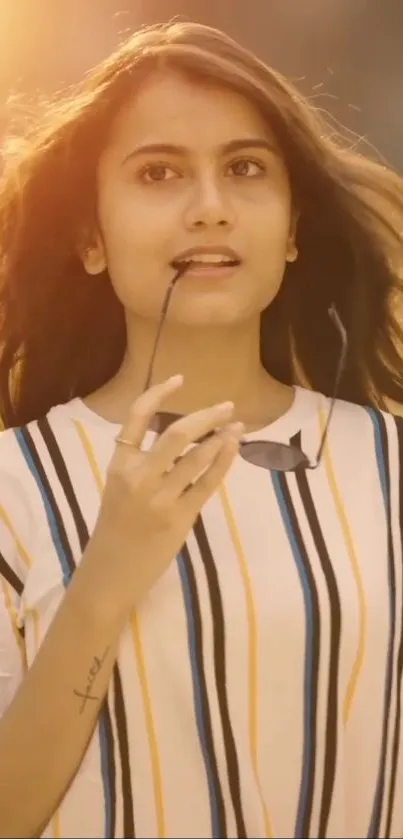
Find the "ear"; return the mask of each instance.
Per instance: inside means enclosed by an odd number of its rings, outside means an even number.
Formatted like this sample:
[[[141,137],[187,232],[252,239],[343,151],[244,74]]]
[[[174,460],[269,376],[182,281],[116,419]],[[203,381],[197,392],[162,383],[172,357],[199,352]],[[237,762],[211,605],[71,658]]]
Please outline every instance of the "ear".
[[[299,213],[294,210],[292,214],[288,242],[287,246],[286,261],[290,263],[295,262],[298,257],[298,249],[296,245],[296,241],[297,226],[299,218]]]
[[[288,243],[286,256],[286,260],[288,263],[292,263],[296,261],[298,257],[298,249],[294,241],[290,239]]]
[[[84,242],[79,246],[78,251],[86,272],[91,275],[97,275],[102,273],[106,270],[107,264],[105,250],[101,237],[98,232],[96,235],[91,237],[92,241],[89,241],[89,237],[85,237]]]

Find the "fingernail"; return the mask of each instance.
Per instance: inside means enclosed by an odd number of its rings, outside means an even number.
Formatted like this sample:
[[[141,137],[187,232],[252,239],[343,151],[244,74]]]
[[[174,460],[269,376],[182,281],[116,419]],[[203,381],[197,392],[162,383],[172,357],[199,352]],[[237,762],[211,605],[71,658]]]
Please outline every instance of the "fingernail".
[[[225,430],[230,433],[238,435],[243,433],[245,428],[244,423],[240,422],[236,422],[228,425]]]
[[[234,403],[230,401],[222,403],[218,407],[218,409],[223,413],[230,413],[234,408]]]
[[[168,379],[168,383],[173,384],[179,384],[183,383],[184,379],[184,378],[183,374],[176,374]]]

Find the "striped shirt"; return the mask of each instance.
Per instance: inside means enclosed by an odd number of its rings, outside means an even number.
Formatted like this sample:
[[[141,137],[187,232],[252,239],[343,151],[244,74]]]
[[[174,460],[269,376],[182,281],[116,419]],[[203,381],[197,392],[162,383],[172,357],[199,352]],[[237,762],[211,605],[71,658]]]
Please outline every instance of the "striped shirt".
[[[94,735],[74,781],[43,834],[48,837],[403,837],[403,732],[401,708],[403,659],[402,470],[403,421],[390,415],[338,401],[322,463],[317,470],[293,474],[270,473],[237,457],[219,490],[204,507],[183,548],[132,617],[121,638],[118,658]],[[0,714],[7,707],[37,652],[94,526],[117,428],[96,415],[77,398],[22,429],[5,431],[0,437]],[[297,387],[293,405],[281,419],[247,438],[297,443],[309,457],[314,457],[329,407],[327,398]],[[154,432],[147,432],[145,446],[152,444]]]

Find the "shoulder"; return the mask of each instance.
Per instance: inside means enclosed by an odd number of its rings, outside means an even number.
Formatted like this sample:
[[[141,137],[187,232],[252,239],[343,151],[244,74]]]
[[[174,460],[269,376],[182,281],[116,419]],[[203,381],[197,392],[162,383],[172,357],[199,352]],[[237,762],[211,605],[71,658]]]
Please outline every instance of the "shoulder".
[[[74,421],[69,403],[51,410],[47,416],[31,422],[24,426],[0,431],[0,554],[4,545],[10,546],[11,538],[20,547],[32,545],[38,534],[49,526],[49,499],[54,493],[58,470],[65,469],[71,447],[69,440],[74,436]]]
[[[370,470],[372,464],[377,471],[386,469],[397,474],[403,466],[403,418],[375,407],[362,405],[342,400],[336,400],[329,426],[328,442],[330,451],[346,469],[362,470],[361,478],[365,478],[364,470]],[[331,400],[317,393],[317,416],[319,413],[322,430],[329,416]]]
[[[372,440],[375,435],[397,436],[401,435],[403,424],[403,418],[388,412],[379,408],[367,405],[362,405],[342,400],[336,400],[334,412],[334,425],[345,434],[354,439],[358,433],[360,435],[367,433]],[[330,401],[327,397],[326,401],[328,411],[330,406]]]
[[[57,435],[66,425],[69,414],[68,405],[53,409],[44,417],[29,423],[24,426],[11,428],[0,432],[0,494],[4,493],[2,488],[12,486],[19,487],[21,496],[28,499],[36,494],[32,492],[35,483],[34,479],[35,471],[39,469],[43,471],[46,467],[43,445],[44,438]]]
[[[30,473],[21,445],[17,429],[11,429],[0,432],[0,575],[20,594],[31,564],[29,546],[34,540],[38,519],[38,509],[35,489],[32,485]]]
[[[374,407],[370,405],[364,405],[337,398],[334,404],[332,416],[332,425],[345,431],[349,429],[353,433],[358,430],[363,430],[364,427],[371,428],[374,424],[386,422],[390,427],[401,428],[403,421],[403,417],[388,410]],[[314,421],[322,414],[327,416],[332,406],[332,401],[330,397],[320,392],[309,390],[305,388],[297,387],[297,393],[305,414],[304,419]]]
[[[395,466],[403,462],[403,418],[375,407],[358,404],[337,398],[333,408],[331,399],[323,394],[299,388],[298,396],[300,428],[311,443],[312,448],[328,422],[327,449],[347,466],[348,457],[352,458],[351,466],[368,457],[392,457]]]
[[[29,546],[32,564],[46,555],[49,563],[58,561],[63,556],[79,558],[97,517],[107,470],[114,448],[114,427],[91,412],[78,398],[68,403],[54,407],[47,415],[22,427],[8,430],[0,434],[0,529],[2,509],[4,513],[3,519],[15,523],[12,530],[19,535],[19,542]],[[0,554],[8,535],[0,534]]]
[[[86,417],[84,412],[84,423],[79,422],[82,418],[79,411],[80,400],[73,401],[54,407],[45,416],[32,421],[24,426],[13,428],[0,432],[0,477],[21,484],[27,495],[32,484],[32,478],[36,479],[38,473],[43,474],[51,472],[50,466],[55,457],[61,459],[61,449],[67,456],[72,442],[77,439],[81,425],[86,425],[88,436],[92,436],[91,430],[85,422]]]
[[[30,506],[29,502],[30,494],[30,473],[22,436],[23,429],[13,429],[0,432],[0,513],[5,518],[4,511],[13,512],[19,510],[23,510],[28,514]]]

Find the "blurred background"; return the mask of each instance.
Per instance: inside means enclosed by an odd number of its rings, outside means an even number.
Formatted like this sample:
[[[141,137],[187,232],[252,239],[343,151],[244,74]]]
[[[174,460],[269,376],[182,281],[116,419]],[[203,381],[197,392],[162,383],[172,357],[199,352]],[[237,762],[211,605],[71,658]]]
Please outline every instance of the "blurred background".
[[[7,100],[12,93],[54,93],[80,79],[86,71],[109,53],[128,33],[142,24],[168,20],[176,15],[222,28],[296,83],[299,88],[335,119],[374,146],[388,163],[403,173],[403,118],[402,95],[403,69],[403,0],[0,0],[0,138],[7,125]]]

